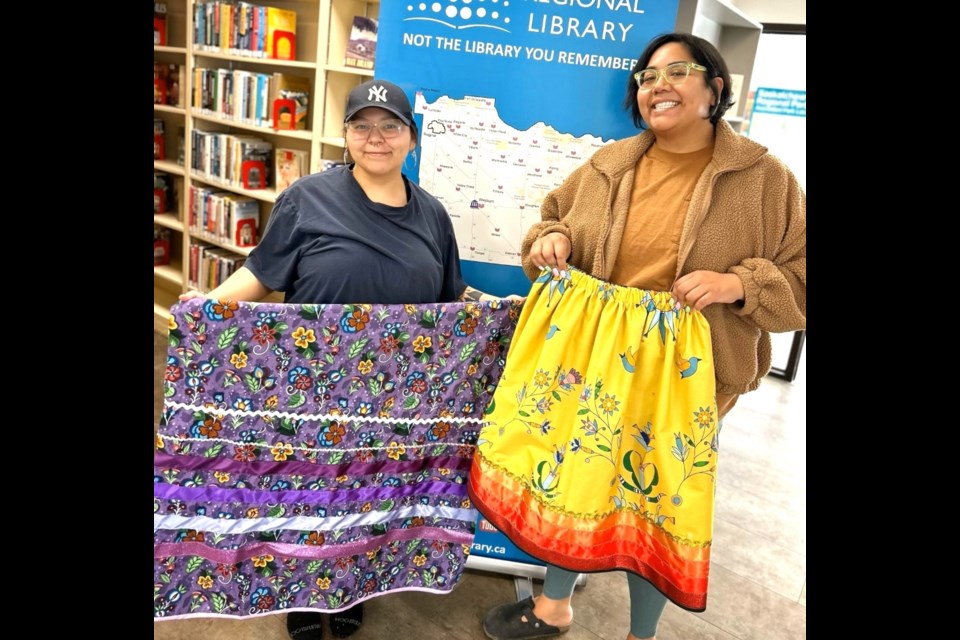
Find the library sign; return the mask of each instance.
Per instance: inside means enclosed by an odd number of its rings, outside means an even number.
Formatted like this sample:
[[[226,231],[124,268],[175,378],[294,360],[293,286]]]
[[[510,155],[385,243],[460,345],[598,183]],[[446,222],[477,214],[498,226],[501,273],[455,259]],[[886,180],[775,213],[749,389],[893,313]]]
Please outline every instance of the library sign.
[[[623,138],[637,132],[621,106],[630,71],[642,49],[654,35],[673,30],[679,0],[429,0],[381,4],[377,51],[377,76],[402,85],[411,96],[420,90],[431,103],[436,97],[486,96],[496,98],[501,117],[512,126],[523,130],[539,121],[573,135],[593,134],[607,138]]]

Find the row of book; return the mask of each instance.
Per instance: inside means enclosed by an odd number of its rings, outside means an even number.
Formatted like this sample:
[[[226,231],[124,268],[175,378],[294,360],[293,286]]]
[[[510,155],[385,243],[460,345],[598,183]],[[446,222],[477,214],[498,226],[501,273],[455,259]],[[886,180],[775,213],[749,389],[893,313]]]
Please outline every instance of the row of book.
[[[189,189],[187,213],[188,228],[192,234],[207,240],[244,248],[255,246],[258,239],[260,208],[259,200],[201,186],[193,185]]]
[[[188,252],[188,287],[203,291],[209,291],[220,284],[245,263],[246,257],[203,242],[191,242]]]
[[[282,73],[259,73],[241,70],[196,67],[193,71],[193,87],[191,99],[191,108],[200,110],[203,115],[216,117],[248,125],[270,127],[277,129],[307,129],[310,90],[310,79]]]
[[[202,51],[218,52],[250,57],[296,60],[296,35],[297,15],[295,11],[274,7],[257,5],[241,1],[216,0],[208,2],[197,2],[194,6],[194,28],[193,41],[196,48]]]
[[[228,53],[241,56],[290,60],[296,60],[297,13],[292,10],[254,4],[236,0],[215,0],[194,3],[193,42],[198,50],[211,52]],[[373,70],[377,44],[378,20],[367,16],[354,16],[343,63],[344,65]],[[154,17],[154,45],[167,45],[167,8],[164,2],[155,2]]]
[[[201,179],[218,183],[228,186],[252,190],[269,188],[271,181],[273,154],[273,146],[270,142],[256,136],[207,131],[195,129],[192,131],[191,148],[191,169],[195,175]]]

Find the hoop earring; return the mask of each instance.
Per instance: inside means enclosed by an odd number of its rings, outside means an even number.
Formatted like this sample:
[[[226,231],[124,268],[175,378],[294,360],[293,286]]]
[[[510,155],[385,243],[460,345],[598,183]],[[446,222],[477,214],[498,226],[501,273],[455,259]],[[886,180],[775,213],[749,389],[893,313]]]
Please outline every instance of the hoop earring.
[[[414,150],[410,152],[404,160],[403,167],[409,171],[413,170],[417,164],[417,153],[415,148]],[[407,167],[407,162],[412,155],[413,159],[413,167]]]
[[[344,165],[349,164],[348,155],[348,150],[345,146],[343,154],[343,161]]]

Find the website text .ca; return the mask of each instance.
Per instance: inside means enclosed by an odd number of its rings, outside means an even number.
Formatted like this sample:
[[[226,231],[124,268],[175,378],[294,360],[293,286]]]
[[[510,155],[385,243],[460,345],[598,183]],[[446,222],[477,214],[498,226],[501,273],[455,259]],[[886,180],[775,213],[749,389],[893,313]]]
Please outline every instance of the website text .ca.
[[[502,546],[479,543],[474,542],[472,545],[472,551],[484,554],[504,555],[506,552],[506,548]]]

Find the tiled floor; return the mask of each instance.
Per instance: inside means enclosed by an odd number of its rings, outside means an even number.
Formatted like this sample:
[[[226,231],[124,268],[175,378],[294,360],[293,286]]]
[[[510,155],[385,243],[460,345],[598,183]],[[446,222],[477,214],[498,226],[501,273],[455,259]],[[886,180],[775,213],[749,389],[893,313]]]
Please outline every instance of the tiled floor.
[[[794,640],[806,638],[806,414],[805,370],[803,357],[798,377],[792,384],[769,376],[758,390],[744,396],[723,423],[708,606],[704,613],[694,614],[668,604],[660,623],[657,640]],[[352,638],[356,640],[484,640],[479,620],[490,607],[516,597],[513,577],[469,570],[451,594],[397,593],[367,601],[364,626]],[[574,623],[564,640],[622,640],[627,636],[629,613],[627,584],[623,573],[592,574],[574,594]],[[288,640],[284,615],[273,615],[244,621],[205,619],[165,621],[154,624],[154,640]],[[154,333],[155,367],[154,428],[162,406],[160,384],[166,352],[165,337]],[[334,637],[326,628],[325,639]]]

